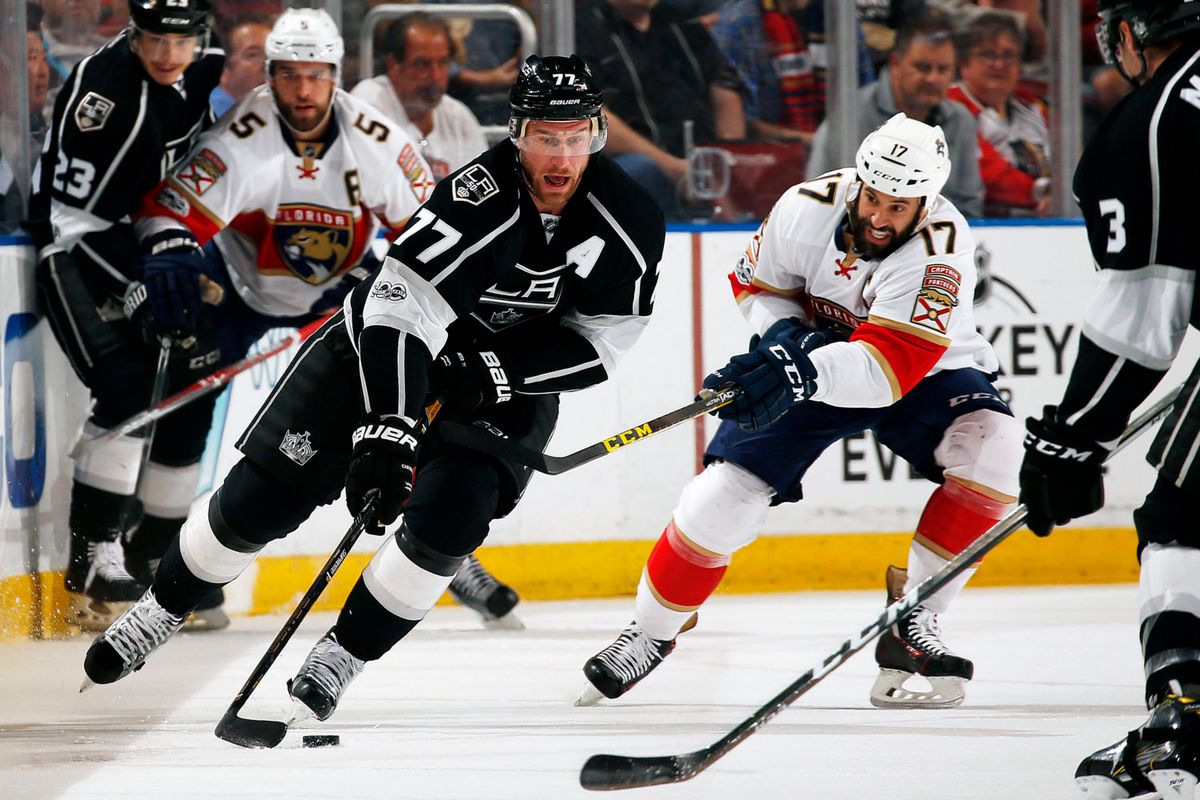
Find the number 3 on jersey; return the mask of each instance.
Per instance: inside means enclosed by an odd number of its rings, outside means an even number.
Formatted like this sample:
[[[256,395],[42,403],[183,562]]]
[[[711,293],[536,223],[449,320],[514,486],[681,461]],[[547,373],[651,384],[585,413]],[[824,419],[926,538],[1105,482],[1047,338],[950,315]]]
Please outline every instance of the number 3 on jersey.
[[[1099,202],[1098,207],[1102,217],[1112,217],[1109,221],[1109,232],[1106,250],[1109,253],[1118,253],[1124,248],[1126,241],[1125,226],[1125,211],[1123,203],[1118,198],[1106,198]]]

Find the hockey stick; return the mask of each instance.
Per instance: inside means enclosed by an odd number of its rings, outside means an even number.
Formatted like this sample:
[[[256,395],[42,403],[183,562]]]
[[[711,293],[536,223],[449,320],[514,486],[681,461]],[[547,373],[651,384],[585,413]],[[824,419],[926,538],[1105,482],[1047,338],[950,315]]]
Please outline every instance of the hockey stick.
[[[170,354],[172,343],[170,338],[165,336],[160,339],[160,347],[150,401],[152,407],[157,405],[163,400],[168,380]],[[145,469],[151,455],[157,420],[153,420],[146,426],[144,434],[138,474],[139,482],[145,474]]]
[[[1021,503],[940,570],[923,581],[886,609],[878,618],[805,673],[714,744],[699,750],[683,754],[647,757],[600,754],[591,756],[581,770],[580,781],[583,788],[598,791],[640,787],[687,781],[709,767],[820,682],[825,677],[911,610],[922,603],[991,550],[1025,523],[1027,508]],[[1129,424],[1109,455],[1109,460],[1167,413],[1181,390],[1176,388]]]
[[[238,713],[273,664],[317,599],[329,583],[368,524],[374,524],[374,510],[378,496],[377,491],[373,489],[368,495],[363,511],[356,518],[290,616],[239,691],[213,732],[217,737],[246,748],[273,748],[283,740],[290,726],[290,721],[267,720],[239,717]],[[436,399],[425,408],[425,418],[421,424],[421,431],[425,430],[441,408],[441,402]]]
[[[99,436],[79,440],[69,454],[71,458],[75,459],[94,451],[120,437],[136,431],[226,385],[236,376],[295,345],[304,341],[329,318],[325,317],[309,324],[287,338],[262,352],[225,367],[219,369],[166,399],[155,400],[148,409],[133,416]]]
[[[554,456],[522,446],[510,440],[493,434],[483,428],[458,422],[446,421],[440,428],[441,437],[452,443],[518,463],[546,474],[557,475],[583,465],[623,447],[730,404],[740,393],[740,389],[732,384],[715,390],[702,389],[695,401],[678,409],[613,435],[601,441],[564,456]]]
[[[238,713],[266,674],[308,613],[311,607],[329,583],[373,516],[377,496],[370,496],[367,501],[362,513],[356,518],[292,613],[253,670],[215,728],[215,736],[245,748],[273,748],[283,740],[289,728],[289,722],[239,717]]]

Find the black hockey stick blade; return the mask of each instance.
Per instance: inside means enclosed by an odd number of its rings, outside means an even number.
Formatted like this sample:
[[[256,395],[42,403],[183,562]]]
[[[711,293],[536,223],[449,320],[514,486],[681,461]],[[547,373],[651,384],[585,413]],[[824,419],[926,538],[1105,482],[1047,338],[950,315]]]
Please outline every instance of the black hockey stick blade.
[[[705,770],[811,689],[903,616],[922,603],[1024,525],[1028,510],[1022,503],[1015,508],[952,560],[885,609],[882,615],[797,679],[719,740],[708,747],[690,753],[665,756],[624,756],[604,754],[590,757],[581,770],[580,781],[584,789],[602,791],[641,787],[686,781]],[[1108,456],[1109,460],[1168,413],[1180,391],[1177,387],[1130,423]]]
[[[440,426],[440,434],[446,441],[521,464],[541,473],[554,475],[563,473],[660,432],[718,409],[732,402],[740,393],[740,388],[730,384],[714,390],[704,388],[692,403],[620,432],[568,455],[553,456],[526,447],[491,433],[488,429],[458,422],[447,421]]]
[[[354,521],[250,675],[213,731],[217,737],[242,747],[251,748],[274,748],[284,739],[289,728],[289,722],[240,717],[238,713],[266,674],[309,611],[329,583],[363,531],[368,521],[374,517],[375,497],[370,497],[363,511]]]

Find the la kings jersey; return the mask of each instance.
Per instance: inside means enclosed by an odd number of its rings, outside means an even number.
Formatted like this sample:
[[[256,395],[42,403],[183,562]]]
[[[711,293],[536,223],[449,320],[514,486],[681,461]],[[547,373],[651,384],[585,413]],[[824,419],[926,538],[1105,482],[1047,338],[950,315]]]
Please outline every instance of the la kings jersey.
[[[880,407],[892,404],[928,374],[943,370],[974,368],[990,374],[998,369],[998,361],[990,344],[976,329],[972,306],[976,277],[974,261],[975,240],[964,218],[947,199],[936,197],[927,217],[910,239],[882,260],[866,260],[849,251],[846,194],[856,177],[854,169],[842,169],[790,188],[777,202],[735,268],[731,281],[741,310],[760,333],[780,318],[797,317],[841,340],[810,354],[818,373],[817,390],[811,400],[847,407]]]
[[[126,32],[77,64],[56,98],[51,126],[35,172],[30,216],[36,245],[44,258],[49,252],[70,251],[79,246],[85,257],[101,266],[113,278],[123,284],[139,258],[131,230],[124,226],[113,227],[136,209],[141,196],[153,189],[172,166],[188,151],[196,135],[211,119],[208,96],[219,80],[224,60],[221,50],[206,50],[175,86],[162,86],[148,76],[137,56],[132,53]]]
[[[1105,119],[1087,145],[1074,175],[1074,191],[1086,223],[1090,249],[1098,269],[1098,288],[1085,313],[1078,358],[1059,412],[1067,420],[1103,442],[1116,439],[1134,409],[1149,394],[1176,357],[1189,324],[1200,326],[1200,310],[1195,302],[1196,250],[1193,194],[1200,176],[1200,155],[1195,147],[1200,124],[1200,48],[1193,39],[1172,51],[1146,83],[1122,100]]]
[[[232,284],[245,304],[259,313],[274,316],[304,315],[335,281],[360,263],[381,225],[397,231],[433,190],[433,174],[409,136],[372,106],[339,89],[334,91],[331,123],[322,141],[297,142],[274,112],[270,87],[264,85],[249,95],[200,138],[191,154],[144,204],[137,233],[151,247],[177,243],[181,224],[200,245],[214,237],[228,267]]]
[[[418,419],[427,386],[426,368],[431,357],[447,346],[495,351],[516,391],[529,394],[570,391],[605,381],[622,354],[635,342],[649,320],[664,240],[663,214],[645,191],[604,155],[593,155],[577,189],[558,220],[543,220],[530,196],[518,165],[516,148],[506,139],[439,183],[396,240],[374,278],[359,285],[345,300],[346,324],[359,352],[367,411]]]

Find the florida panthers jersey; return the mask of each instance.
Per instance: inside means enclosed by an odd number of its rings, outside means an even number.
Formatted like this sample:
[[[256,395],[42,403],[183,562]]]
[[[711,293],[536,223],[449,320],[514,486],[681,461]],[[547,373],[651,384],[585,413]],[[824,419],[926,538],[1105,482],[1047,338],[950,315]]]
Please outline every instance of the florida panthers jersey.
[[[789,189],[778,201],[734,269],[731,280],[741,310],[760,333],[781,318],[798,317],[841,340],[814,351],[811,356],[818,373],[818,389],[811,399],[843,407],[879,407],[892,404],[930,372],[971,367],[988,373],[998,370],[998,361],[989,343],[976,329],[971,305],[976,282],[974,259],[975,240],[964,218],[948,200],[938,197],[910,239],[881,260],[864,259],[852,251],[846,207],[847,192],[856,179],[852,168],[827,174]]]
[[[306,313],[335,280],[359,264],[381,225],[397,230],[427,197],[433,186],[432,172],[409,136],[372,106],[339,89],[334,93],[331,125],[321,141],[297,142],[274,111],[270,88],[264,85],[247,97],[198,140],[190,155],[143,204],[138,234],[151,248],[175,244],[182,224],[200,245],[214,237],[229,269],[232,284],[246,304],[260,313],[281,317]]]

